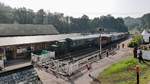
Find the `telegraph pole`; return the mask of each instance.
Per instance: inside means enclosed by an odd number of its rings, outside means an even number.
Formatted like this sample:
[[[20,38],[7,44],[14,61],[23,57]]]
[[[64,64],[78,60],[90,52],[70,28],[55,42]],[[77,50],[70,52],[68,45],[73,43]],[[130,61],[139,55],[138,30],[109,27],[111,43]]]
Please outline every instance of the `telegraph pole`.
[[[102,41],[101,43],[102,38],[101,34],[103,33],[101,32],[105,30],[101,28],[98,28],[99,34],[100,32],[99,41],[99,57],[101,60],[102,56],[101,57],[102,49],[102,44],[101,46]]]

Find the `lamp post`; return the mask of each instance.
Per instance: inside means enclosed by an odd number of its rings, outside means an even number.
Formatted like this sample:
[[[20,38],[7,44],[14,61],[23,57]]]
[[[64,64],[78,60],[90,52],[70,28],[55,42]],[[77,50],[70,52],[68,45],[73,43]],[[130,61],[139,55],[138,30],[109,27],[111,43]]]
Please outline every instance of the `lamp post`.
[[[101,40],[102,36],[101,35],[104,30],[105,29],[99,28],[98,27],[99,34],[100,32],[99,41],[99,57],[101,60],[102,57],[101,55],[102,51],[102,47],[101,42],[102,38]]]

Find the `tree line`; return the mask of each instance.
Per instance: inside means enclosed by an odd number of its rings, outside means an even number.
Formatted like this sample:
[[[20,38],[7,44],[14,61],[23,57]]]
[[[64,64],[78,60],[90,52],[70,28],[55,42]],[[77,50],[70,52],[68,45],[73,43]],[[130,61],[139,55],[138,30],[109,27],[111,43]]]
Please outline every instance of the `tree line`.
[[[64,33],[81,32],[97,32],[96,28],[101,27],[105,29],[106,31],[117,32],[127,32],[128,30],[129,29],[125,26],[124,21],[122,18],[114,18],[114,17],[110,15],[98,17],[96,17],[93,19],[88,19],[90,18],[86,15],[81,16],[83,17],[76,18],[69,16],[64,16],[64,14],[62,13],[55,13],[47,12],[42,9],[40,9],[36,12],[35,13],[32,9],[28,9],[24,7],[22,8],[12,8],[9,6],[3,5],[5,4],[0,3],[0,23],[11,24],[15,23],[24,24],[51,24],[55,26],[60,33]]]
[[[144,14],[142,17],[136,18],[128,17],[124,18],[125,25],[127,26],[129,31],[137,31],[141,32],[145,29],[149,30],[150,28],[150,13],[146,13],[148,14]]]

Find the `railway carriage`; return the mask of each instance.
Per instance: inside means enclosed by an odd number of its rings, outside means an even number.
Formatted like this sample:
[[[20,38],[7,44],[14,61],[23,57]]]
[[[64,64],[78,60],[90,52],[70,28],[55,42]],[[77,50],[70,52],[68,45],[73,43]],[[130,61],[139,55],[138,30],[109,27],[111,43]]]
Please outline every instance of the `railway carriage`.
[[[54,47],[54,45],[54,44],[50,46],[53,46],[53,48],[51,48],[55,51],[56,55],[56,58],[60,58],[60,59],[62,58],[71,56],[72,52],[76,52],[81,50],[91,48],[95,48],[99,49],[99,42],[100,44],[99,38],[99,34],[96,34],[92,35],[86,35],[67,38],[64,40],[60,42],[56,42]],[[104,46],[113,42],[115,42],[125,38],[128,35],[125,33],[116,33],[112,34],[102,34],[101,41],[102,46]]]

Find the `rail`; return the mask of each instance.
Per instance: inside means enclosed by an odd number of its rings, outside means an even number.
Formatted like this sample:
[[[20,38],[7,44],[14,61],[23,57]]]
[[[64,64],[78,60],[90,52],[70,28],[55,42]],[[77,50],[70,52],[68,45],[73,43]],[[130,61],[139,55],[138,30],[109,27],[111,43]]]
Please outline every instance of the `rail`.
[[[83,55],[73,59],[72,61],[62,61],[50,59],[42,60],[44,61],[40,62],[37,63],[38,67],[45,68],[48,70],[46,71],[51,71],[51,72],[59,74],[65,76],[70,76],[74,73],[78,72],[80,70],[84,70],[87,64],[95,62],[99,60],[100,60],[99,57],[99,50],[92,52],[85,55]],[[102,53],[102,58],[106,57],[108,55],[105,53],[109,52],[109,55],[113,55],[116,53],[114,52],[116,51],[112,50],[107,51],[109,50],[103,50]]]

